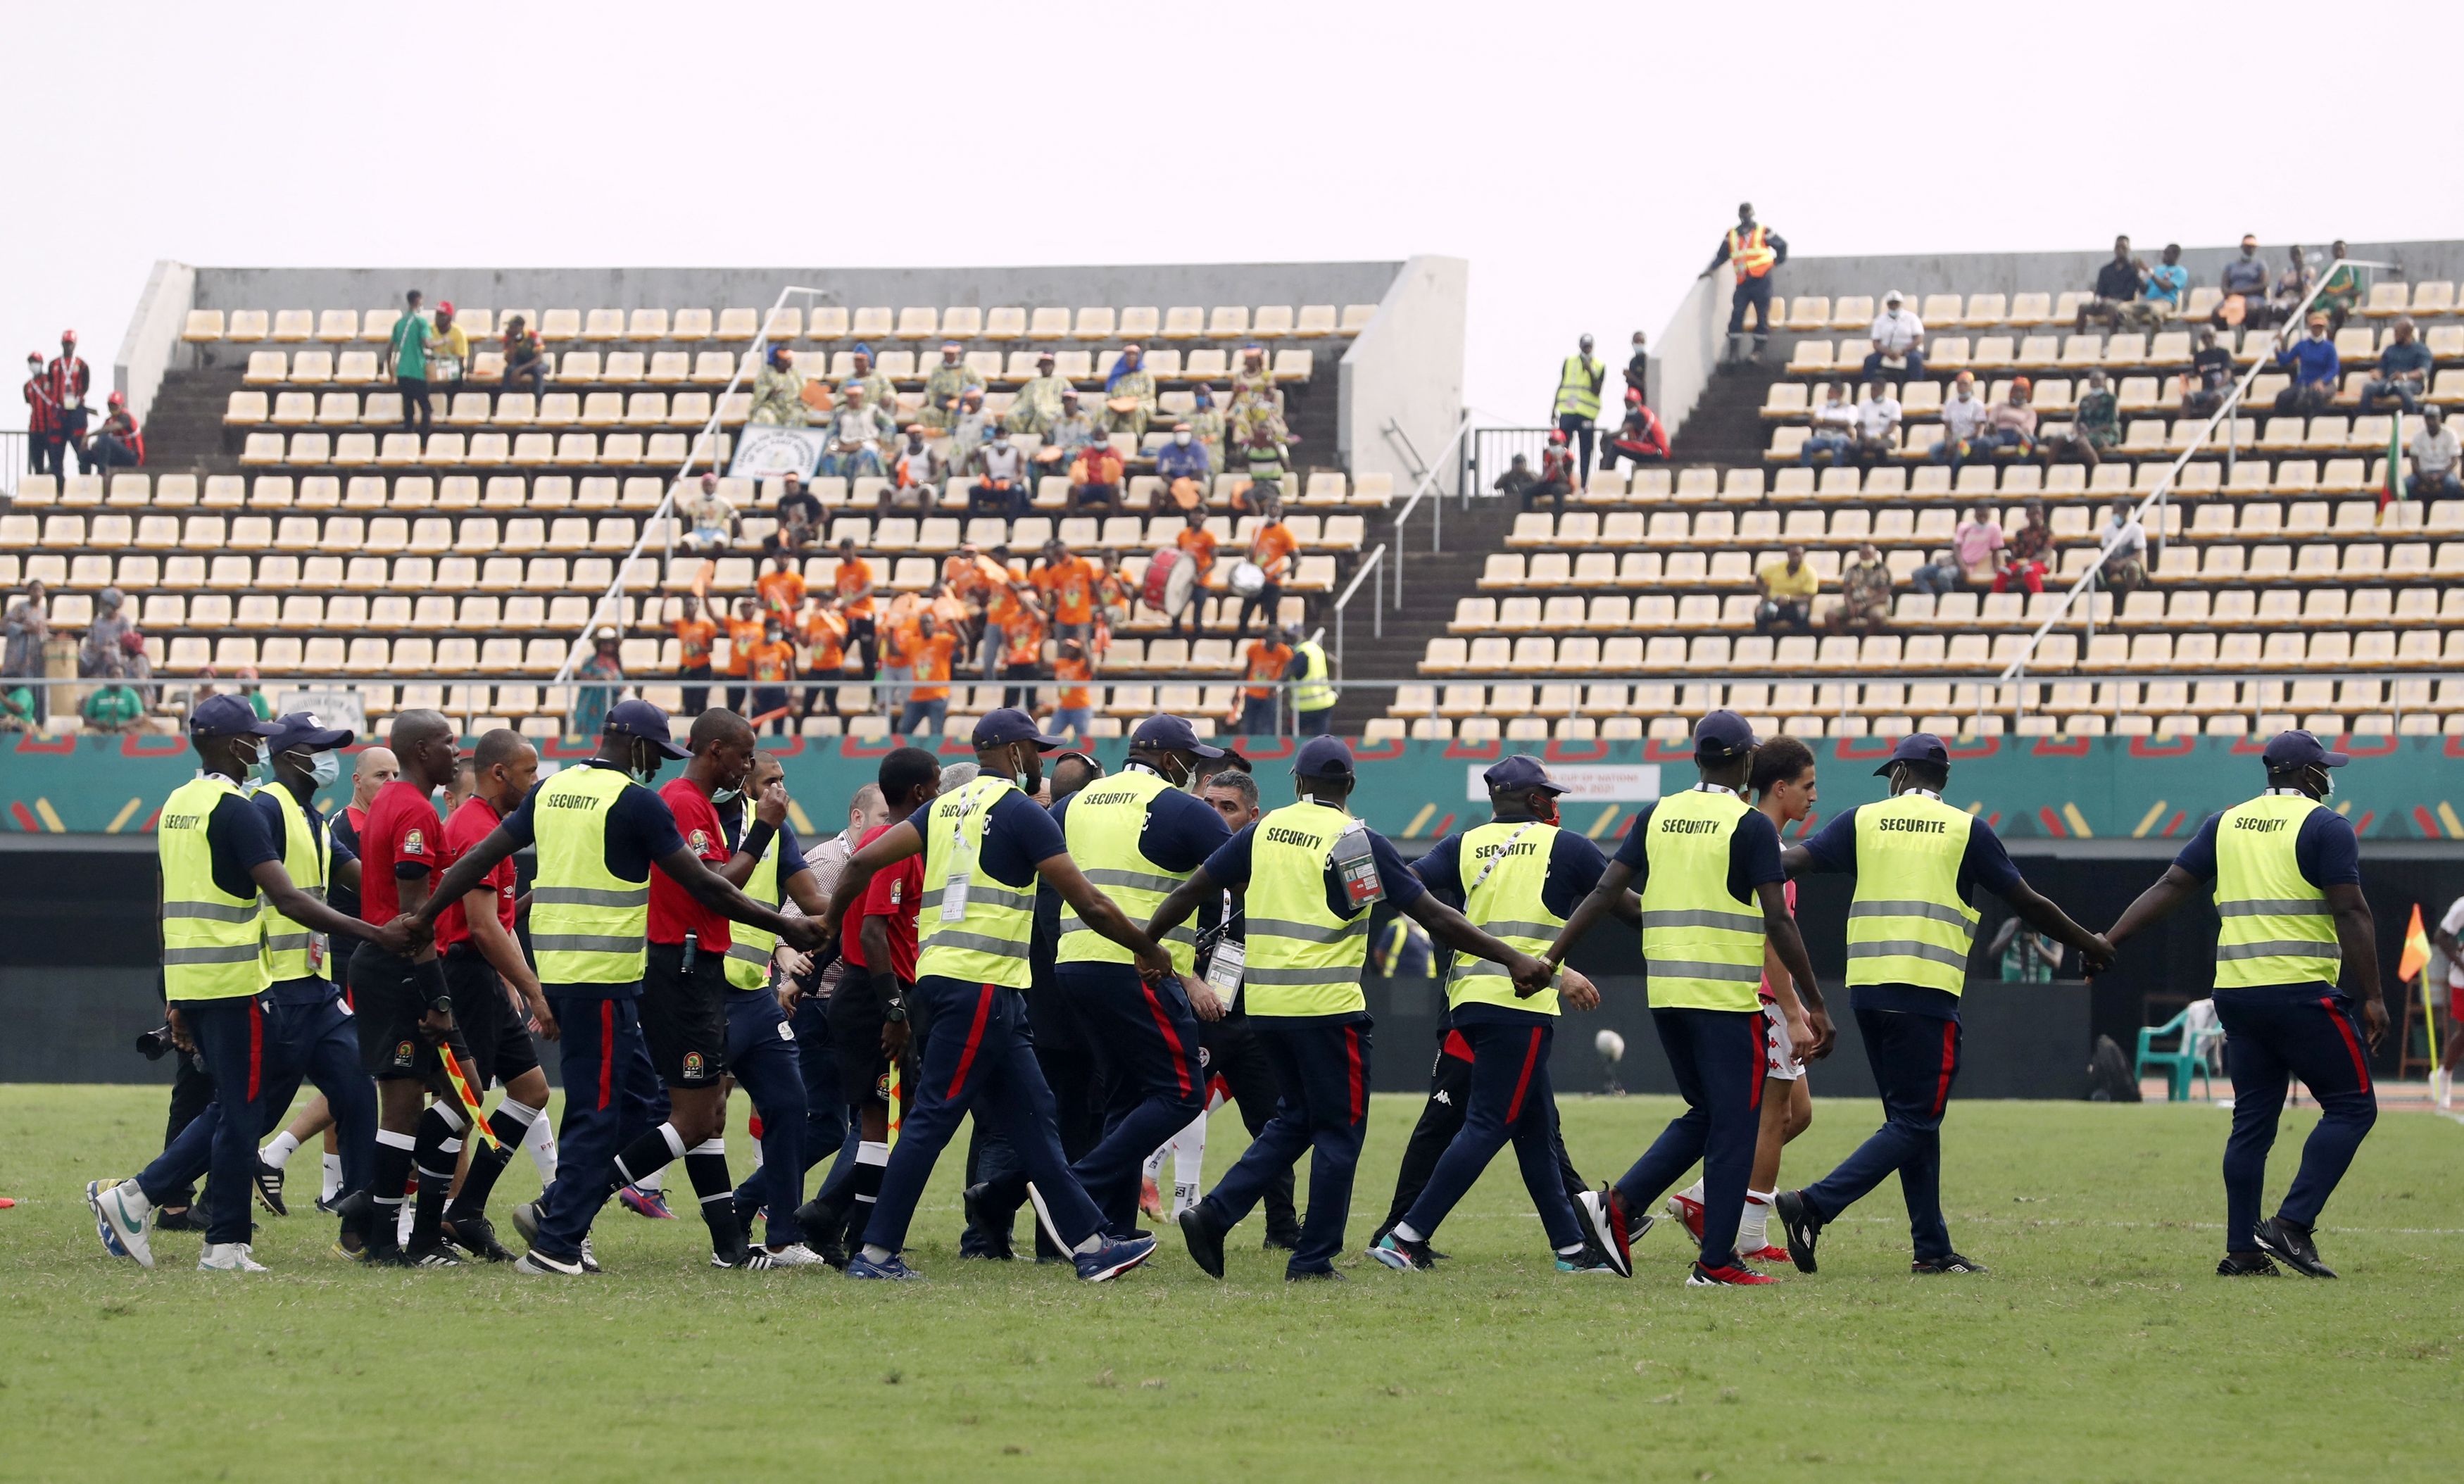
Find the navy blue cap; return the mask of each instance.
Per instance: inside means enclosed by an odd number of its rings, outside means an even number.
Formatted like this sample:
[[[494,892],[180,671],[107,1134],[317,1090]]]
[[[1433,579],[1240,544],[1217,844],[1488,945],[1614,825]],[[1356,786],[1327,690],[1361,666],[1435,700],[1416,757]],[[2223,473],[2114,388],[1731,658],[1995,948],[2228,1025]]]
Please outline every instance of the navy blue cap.
[[[1140,722],[1130,738],[1131,745],[1165,751],[1187,752],[1199,758],[1212,759],[1222,757],[1225,750],[1203,742],[1197,735],[1191,723],[1183,718],[1168,714],[1157,714]]]
[[[1485,770],[1483,776],[1485,784],[1491,792],[1519,792],[1537,788],[1554,794],[1569,792],[1568,786],[1556,784],[1549,775],[1544,765],[1536,759],[1528,755],[1517,754],[1507,758]]]
[[[329,750],[349,745],[356,739],[356,732],[347,728],[328,728],[314,712],[302,711],[285,714],[275,720],[276,731],[271,734],[268,750],[275,753],[296,750],[312,752]]]
[[[259,720],[248,700],[241,696],[225,694],[209,697],[193,707],[189,720],[189,733],[196,737],[274,736],[282,729],[276,722]]]
[[[1695,752],[1698,758],[1717,761],[1736,757],[1757,746],[1759,742],[1750,726],[1742,716],[1730,710],[1723,709],[1710,712],[1702,718],[1694,732]]]
[[[2311,731],[2291,729],[2277,733],[2266,745],[2263,756],[2265,766],[2272,770],[2282,770],[2308,765],[2339,768],[2351,761],[2349,754],[2329,750]]]
[[[1296,757],[1292,771],[1303,778],[1351,778],[1354,776],[1354,761],[1352,751],[1342,739],[1332,736],[1320,736],[1311,739],[1301,747]]]
[[[622,701],[611,708],[603,726],[603,735],[633,737],[654,742],[667,757],[683,760],[691,755],[689,749],[672,741],[669,715],[665,710],[647,700],[635,698]]]
[[[1022,709],[1005,707],[987,713],[978,720],[973,732],[972,743],[978,749],[1019,742],[1033,742],[1043,752],[1070,745],[1068,739],[1044,734],[1033,718]]]
[[[1947,748],[1941,739],[1934,734],[1922,732],[1912,734],[1901,740],[1881,765],[1876,769],[1876,777],[1884,774],[1896,764],[1911,762],[1930,764],[1947,766],[1948,763]]]

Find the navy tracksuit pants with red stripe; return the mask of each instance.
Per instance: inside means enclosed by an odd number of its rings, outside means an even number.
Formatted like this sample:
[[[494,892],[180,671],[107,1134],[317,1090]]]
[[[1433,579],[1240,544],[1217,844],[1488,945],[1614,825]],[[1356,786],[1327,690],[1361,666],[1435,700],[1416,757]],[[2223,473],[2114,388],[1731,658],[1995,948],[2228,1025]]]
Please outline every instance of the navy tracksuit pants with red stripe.
[[[1227,1229],[1241,1221],[1265,1197],[1277,1176],[1289,1172],[1304,1153],[1312,1155],[1308,1205],[1298,1244],[1287,1260],[1287,1276],[1327,1273],[1342,1248],[1345,1225],[1365,1132],[1371,1069],[1371,1018],[1364,1013],[1314,1016],[1261,1016],[1252,1010],[1248,1023],[1272,1069],[1280,1090],[1277,1112],[1201,1205],[1218,1227]]]
[[[213,1103],[180,1133],[154,1162],[136,1177],[139,1188],[157,1204],[209,1172],[206,1241],[218,1244],[252,1242],[251,1198],[259,1139],[267,1119],[264,1095],[279,1069],[270,1064],[266,1023],[267,1003],[257,997],[233,997],[174,1003],[213,1083]]]
[[[1111,1234],[1125,1237],[1135,1229],[1143,1161],[1204,1110],[1207,1080],[1199,1054],[1199,1026],[1183,986],[1177,980],[1159,986],[1144,981],[1130,964],[1070,963],[1057,968],[1059,988],[1085,1028],[1107,1091],[1107,1126],[1099,1142],[1072,1164],[1073,1171],[1101,1212]]]
[[[576,1259],[611,1185],[617,1158],[628,1142],[667,1119],[666,1096],[650,1065],[641,1033],[635,995],[568,994],[551,986],[546,994],[560,1026],[560,1072],[565,1101],[558,1131],[559,1177],[539,1197],[539,1235],[536,1245],[544,1253],[569,1261]]]
[[[1961,1028],[1958,1021],[1911,1011],[1882,1010],[1857,1004],[1855,1014],[1884,1109],[1885,1123],[1819,1183],[1801,1192],[1817,1216],[1828,1222],[1897,1172],[1908,1212],[1916,1261],[1939,1260],[1953,1253],[1940,1203],[1940,1126],[1960,1064]]]
[[[2235,1096],[2232,1128],[2223,1163],[2228,1206],[2227,1251],[2255,1251],[2253,1229],[2258,1219],[2266,1163],[2291,1077],[2299,1077],[2319,1101],[2322,1115],[2303,1146],[2299,1167],[2278,1213],[2305,1229],[2313,1226],[2376,1119],[2376,1101],[2364,1040],[2350,1013],[2350,1002],[2332,986],[2317,983],[2222,989],[2213,997],[2226,1035],[2226,1059]]]
[[[1646,1152],[1617,1183],[1616,1190],[1629,1212],[1644,1213],[1698,1161],[1702,1161],[1705,1214],[1699,1260],[1706,1268],[1733,1266],[1738,1261],[1734,1244],[1749,1181],[1760,1119],[1760,1100],[1768,1058],[1762,1011],[1654,1007],[1651,1016],[1688,1111],[1668,1125]]]
[[[1583,1234],[1560,1173],[1555,1109],[1549,1067],[1556,1016],[1475,1003],[1455,1010],[1452,1022],[1472,1052],[1467,1105],[1463,1123],[1402,1220],[1427,1239],[1470,1188],[1506,1142],[1512,1141],[1523,1179],[1539,1213],[1552,1250],[1579,1246]]]

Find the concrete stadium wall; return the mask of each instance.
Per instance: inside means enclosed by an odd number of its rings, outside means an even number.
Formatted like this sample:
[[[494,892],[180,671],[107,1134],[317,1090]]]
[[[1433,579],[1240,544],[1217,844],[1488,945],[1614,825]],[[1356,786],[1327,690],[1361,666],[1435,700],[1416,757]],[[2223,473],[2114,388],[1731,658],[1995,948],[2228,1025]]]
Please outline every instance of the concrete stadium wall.
[[[1462,258],[1422,255],[1408,261],[1381,298],[1379,314],[1342,357],[1338,388],[1339,457],[1353,476],[1379,471],[1393,476],[1398,496],[1409,491],[1419,479],[1403,445],[1389,430],[1399,429],[1420,459],[1434,463],[1442,476],[1455,462],[1439,454],[1455,432],[1462,412],[1469,263]],[[1298,455],[1305,463],[1312,456],[1305,448]]]
[[[1647,397],[1671,440],[1678,435],[1709,381],[1725,347],[1727,308],[1734,281],[1733,270],[1724,265],[1709,277],[1696,280],[1658,338],[1649,346]],[[1616,392],[1619,401],[1613,405],[1604,388],[1602,423],[1614,426],[1622,420],[1621,388]]]
[[[152,401],[166,370],[174,364],[187,311],[195,301],[196,269],[171,260],[157,260],[136,312],[132,315],[113,365],[113,388],[126,397],[132,414],[142,427],[150,414]]]
[[[1792,299],[1800,295],[1881,295],[1893,287],[1915,297],[1929,293],[2027,292],[2090,289],[2099,267],[2112,256],[2109,240],[2078,251],[1890,255],[1793,255],[1775,274],[1777,295]],[[2464,278],[2464,241],[2347,242],[2352,257],[2396,263],[2407,281]],[[2186,247],[2181,260],[2195,285],[2214,285],[2225,262],[2238,255],[2238,242],[2222,246]],[[2133,254],[2155,264],[2167,238],[2133,233]],[[2281,271],[2288,243],[2264,241],[2259,252],[2273,273]],[[2323,255],[2328,238],[2302,243],[2309,253]]]

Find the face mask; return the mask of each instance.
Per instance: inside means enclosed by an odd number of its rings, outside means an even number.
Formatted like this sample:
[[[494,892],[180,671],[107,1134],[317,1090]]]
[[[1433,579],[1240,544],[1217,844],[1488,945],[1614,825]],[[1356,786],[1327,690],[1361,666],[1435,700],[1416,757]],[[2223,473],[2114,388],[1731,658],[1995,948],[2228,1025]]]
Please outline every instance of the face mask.
[[[247,756],[244,763],[245,770],[253,780],[260,784],[271,784],[275,781],[270,759],[261,744],[257,744],[254,751]]]
[[[320,789],[331,786],[339,780],[340,771],[339,754],[331,749],[310,754],[307,766],[314,786]]]
[[[655,764],[646,764],[639,762],[640,753],[637,749],[628,753],[627,775],[636,783],[645,786],[650,786],[655,779],[656,769]]]
[[[1187,446],[1192,440],[1192,434],[1185,432],[1176,432],[1175,436],[1175,441],[1177,445]]]
[[[712,794],[712,800],[715,805],[721,805],[734,803],[741,799],[743,795],[740,787],[715,789]]]

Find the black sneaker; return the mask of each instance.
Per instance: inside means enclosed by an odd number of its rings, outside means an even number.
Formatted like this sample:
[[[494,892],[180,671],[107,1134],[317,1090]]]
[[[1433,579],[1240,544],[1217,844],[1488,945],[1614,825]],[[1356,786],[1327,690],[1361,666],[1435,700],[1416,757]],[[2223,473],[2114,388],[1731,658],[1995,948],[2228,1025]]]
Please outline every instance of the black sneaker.
[[[1954,1252],[1936,1259],[1914,1259],[1910,1271],[1915,1274],[1989,1274],[1991,1269]]]
[[[371,1257],[371,1261],[384,1260],[402,1267],[416,1269],[446,1269],[465,1266],[441,1241],[436,1245],[425,1248],[398,1250],[383,1259]]]
[[[338,1246],[347,1254],[357,1256],[364,1254],[368,1247],[368,1223],[374,1207],[373,1199],[365,1189],[349,1192],[337,1200],[327,1208],[339,1223]]]
[[[285,1172],[283,1166],[269,1164],[261,1159],[256,1163],[253,1184],[258,1201],[274,1215],[287,1216],[287,1208],[283,1197]]]
[[[848,1251],[846,1246],[834,1240],[808,1240],[807,1244],[823,1260],[827,1266],[843,1272],[848,1260]]]
[[[2215,1270],[2217,1275],[2229,1277],[2253,1276],[2280,1276],[2280,1270],[2263,1251],[2246,1254],[2227,1253]]]
[[[1224,1276],[1223,1231],[1207,1217],[1201,1205],[1192,1207],[1182,1212],[1177,1219],[1189,1255],[1207,1275],[1220,1280]]]
[[[475,1258],[492,1263],[503,1263],[515,1261],[517,1255],[504,1247],[495,1233],[492,1223],[483,1215],[473,1214],[447,1219],[442,1225],[445,1239]]]
[[[1349,1281],[1345,1274],[1332,1269],[1315,1271],[1287,1272],[1287,1282],[1308,1282],[1320,1281],[1342,1282]]]
[[[157,1210],[153,1217],[153,1229],[178,1231],[204,1230],[206,1224],[197,1214],[194,1206],[171,1210]]]
[[[1262,1250],[1269,1251],[1296,1251],[1298,1246],[1298,1237],[1296,1233],[1287,1233],[1270,1230],[1265,1235],[1262,1245]]]
[[[818,1196],[796,1208],[794,1215],[799,1228],[808,1238],[821,1233],[838,1233],[846,1224],[847,1214],[845,1209]]]
[[[1015,1216],[1015,1207],[996,1213],[990,1184],[979,1184],[965,1188],[962,1195],[962,1205],[968,1224],[978,1234],[983,1245],[982,1256],[988,1260],[1010,1261],[1016,1258],[1009,1229]]]
[[[1435,1262],[1425,1242],[1402,1238],[1397,1232],[1389,1231],[1369,1248],[1367,1255],[1380,1264],[1396,1271],[1429,1271],[1434,1269]]]
[[[1814,1211],[1801,1190],[1781,1191],[1773,1198],[1772,1210],[1782,1224],[1790,1258],[1799,1271],[1808,1274],[1816,1272],[1815,1247],[1824,1220]]]
[[[2299,1227],[2278,1216],[2259,1221],[2254,1234],[2256,1245],[2264,1254],[2306,1276],[2333,1279],[2339,1275],[2321,1261],[2315,1246],[2312,1231]]]

